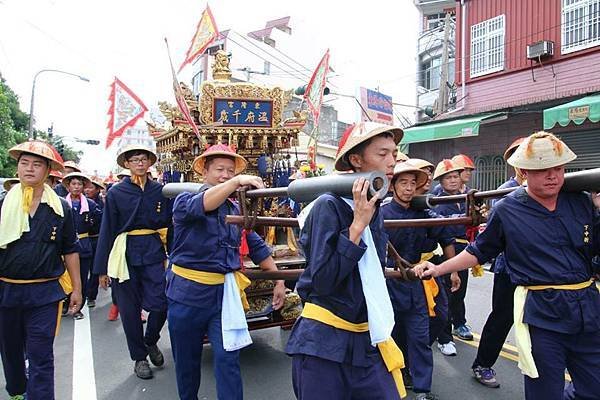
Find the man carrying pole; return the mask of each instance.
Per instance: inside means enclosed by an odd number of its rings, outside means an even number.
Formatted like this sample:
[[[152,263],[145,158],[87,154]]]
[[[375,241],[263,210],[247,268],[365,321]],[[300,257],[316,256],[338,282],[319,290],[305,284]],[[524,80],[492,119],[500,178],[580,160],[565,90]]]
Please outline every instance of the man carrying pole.
[[[307,265],[297,284],[297,291],[305,303],[302,315],[293,327],[286,350],[293,358],[292,367],[294,393],[298,399],[327,400],[355,398],[360,399],[398,399],[405,394],[400,370],[403,366],[403,355],[391,338],[394,321],[393,311],[383,275],[386,258],[387,235],[383,227],[383,218],[379,210],[379,197],[367,198],[369,183],[362,177],[354,182],[352,200],[329,194],[322,195],[304,209],[298,218],[302,227],[300,243],[304,249]],[[335,167],[339,171],[353,170],[357,172],[381,171],[391,180],[396,161],[397,145],[403,134],[401,129],[365,121],[349,128],[340,141]]]
[[[514,317],[516,341],[519,352],[519,366],[525,376],[525,395],[528,400],[563,400],[564,370],[568,368],[580,399],[597,399],[600,392],[600,316],[600,292],[592,280],[593,271],[592,258],[600,252],[600,198],[595,194],[560,192],[564,182],[564,166],[577,157],[563,142],[550,133],[538,132],[528,137],[508,160],[509,164],[520,169],[527,180],[527,187],[520,187],[494,206],[485,230],[459,255],[437,266],[430,263],[415,267],[419,276],[434,276],[471,267],[485,262],[503,252],[506,260],[506,270],[516,287],[514,297]]]

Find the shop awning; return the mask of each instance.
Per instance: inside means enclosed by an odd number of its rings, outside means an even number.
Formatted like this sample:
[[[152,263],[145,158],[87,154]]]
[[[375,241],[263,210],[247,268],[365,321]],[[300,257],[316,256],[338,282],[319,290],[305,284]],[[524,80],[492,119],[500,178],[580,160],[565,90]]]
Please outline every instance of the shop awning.
[[[600,121],[600,94],[586,97],[564,104],[547,109],[543,111],[544,121],[544,129],[551,129],[558,123],[565,128],[571,121],[578,125],[582,124],[587,118],[592,122],[596,122]]]
[[[477,136],[479,132],[479,128],[482,123],[496,122],[499,117],[506,119],[506,113],[493,113],[444,122],[426,124],[405,129],[403,138],[401,144],[419,143],[424,142],[464,137]]]

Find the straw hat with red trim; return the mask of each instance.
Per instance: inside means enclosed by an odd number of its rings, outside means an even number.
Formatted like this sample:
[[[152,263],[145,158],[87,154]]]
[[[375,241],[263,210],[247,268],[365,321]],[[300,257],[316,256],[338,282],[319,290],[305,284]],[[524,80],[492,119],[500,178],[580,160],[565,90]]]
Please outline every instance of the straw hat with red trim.
[[[412,166],[420,169],[427,168],[433,173],[434,169],[435,171],[435,166],[427,160],[415,158],[411,158],[406,161],[406,162]]]
[[[19,178],[8,178],[4,180],[3,185],[4,190],[7,191],[14,185],[21,182],[20,181]]]
[[[129,144],[131,145],[124,146],[119,152],[117,156],[117,164],[123,168],[127,168],[125,165],[125,161],[127,161],[125,157],[127,152],[138,151],[143,151],[147,152],[150,160],[150,165],[153,165],[157,161],[157,157],[155,152],[150,148],[146,146],[139,144]]]
[[[76,178],[81,180],[84,186],[91,181],[89,177],[80,172],[73,172],[66,174],[62,179],[62,185],[68,188],[68,186],[70,183],[72,179]]]
[[[55,170],[51,170],[49,174],[49,177],[53,177],[58,179],[62,179],[63,177],[63,176],[62,172]]]
[[[504,153],[503,157],[506,162],[510,156],[515,152],[518,147],[526,138],[524,137],[520,137],[513,141],[509,146]]]
[[[507,161],[511,166],[521,169],[532,170],[539,170],[551,168],[564,165],[576,159],[577,155],[563,142],[553,134],[545,131],[541,131],[533,134],[526,138],[517,148]]]
[[[211,146],[193,161],[192,166],[193,170],[197,173],[201,175],[204,169],[205,163],[208,157],[223,156],[221,157],[233,159],[235,163],[235,173],[236,175],[244,171],[247,166],[247,162],[245,158],[238,154],[232,149],[228,146],[223,144],[217,144]]]
[[[90,180],[92,184],[93,184],[99,188],[99,189],[104,190],[106,189],[106,187],[102,181],[98,178],[97,177]]]
[[[398,144],[403,136],[403,130],[398,127],[371,122],[361,122],[349,127],[344,133],[340,141],[335,162],[335,169],[339,171],[344,171],[352,169],[347,156],[350,151],[351,150],[358,145],[384,132],[389,132],[393,134],[395,143]]]
[[[13,159],[18,160],[21,154],[26,153],[32,154],[47,159],[50,163],[50,169],[62,171],[64,162],[58,151],[53,146],[46,142],[37,140],[31,140],[17,145],[8,150],[9,154]]]
[[[433,179],[435,180],[439,179],[448,173],[455,171],[462,171],[464,168],[460,166],[455,162],[450,159],[444,159],[439,162],[435,169]]]
[[[396,159],[397,162],[406,162],[409,158],[406,154],[400,151],[398,151]]]
[[[453,157],[452,158],[452,162],[453,160],[456,164],[464,169],[468,168],[474,170],[475,168],[474,162],[473,162],[471,158],[466,155],[462,154],[459,154]]]
[[[64,167],[66,168],[70,168],[74,170],[74,172],[82,172],[81,168],[78,166],[76,162],[68,160],[70,161],[64,161]]]
[[[399,174],[406,173],[414,174],[416,179],[416,187],[418,188],[424,185],[428,181],[428,176],[426,172],[406,162],[397,164],[394,168],[394,176],[392,180],[393,183]]]
[[[129,177],[131,176],[131,172],[127,169],[124,169],[122,170],[115,176],[119,179],[121,179],[127,176]]]

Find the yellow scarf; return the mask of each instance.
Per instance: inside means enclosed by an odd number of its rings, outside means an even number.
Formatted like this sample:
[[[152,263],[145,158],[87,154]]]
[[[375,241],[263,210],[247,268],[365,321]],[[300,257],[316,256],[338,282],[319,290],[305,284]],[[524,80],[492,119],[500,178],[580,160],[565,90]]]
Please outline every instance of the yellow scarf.
[[[24,232],[29,232],[29,212],[33,199],[33,188],[24,186],[20,182],[11,189],[7,194],[2,205],[0,220],[0,248],[5,249],[8,244],[20,239]],[[62,204],[59,197],[50,186],[44,184],[44,190],[41,198],[40,203],[46,203],[59,217],[64,217]]]

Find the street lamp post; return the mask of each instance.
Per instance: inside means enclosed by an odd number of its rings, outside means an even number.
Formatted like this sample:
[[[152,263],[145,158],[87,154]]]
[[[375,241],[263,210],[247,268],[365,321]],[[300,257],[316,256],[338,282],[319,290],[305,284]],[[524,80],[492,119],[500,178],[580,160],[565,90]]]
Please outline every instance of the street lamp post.
[[[33,126],[34,116],[34,99],[36,83],[37,78],[41,73],[46,72],[52,72],[59,73],[71,76],[76,77],[83,81],[87,82],[91,81],[89,79],[80,75],[60,70],[54,69],[43,69],[38,71],[34,76],[32,87],[30,107],[29,124],[29,139],[35,139],[34,134]]]

